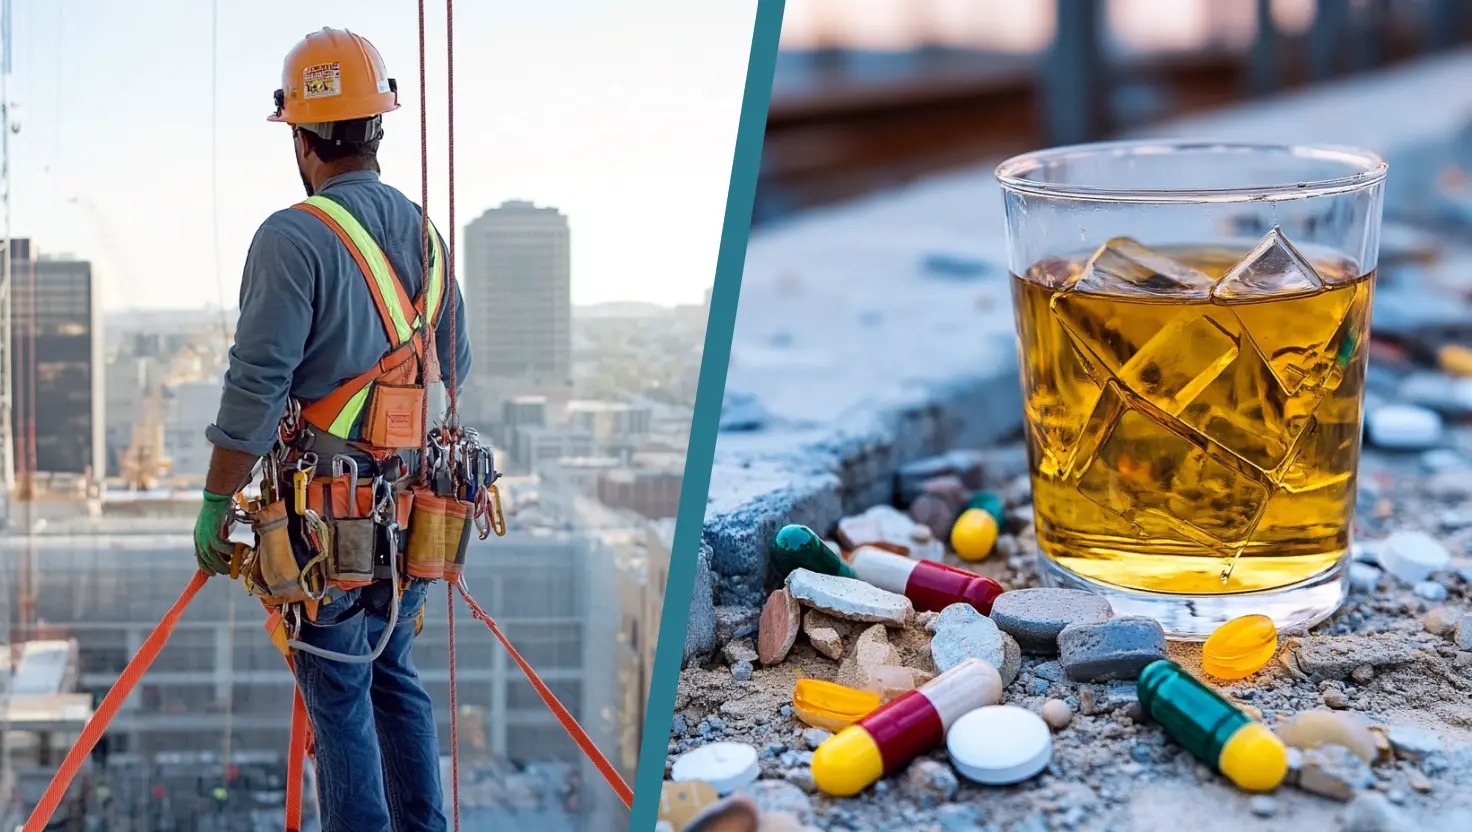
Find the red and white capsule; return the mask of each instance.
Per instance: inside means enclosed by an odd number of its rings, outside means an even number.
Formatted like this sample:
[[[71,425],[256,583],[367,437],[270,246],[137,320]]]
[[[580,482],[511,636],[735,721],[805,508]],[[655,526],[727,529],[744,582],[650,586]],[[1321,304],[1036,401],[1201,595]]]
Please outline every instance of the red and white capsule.
[[[901,594],[909,598],[917,612],[938,611],[957,603],[967,603],[984,615],[989,615],[994,601],[1003,591],[1002,585],[991,578],[941,563],[910,558],[870,546],[862,546],[851,553],[849,564],[861,580],[887,591]]]
[[[983,659],[969,659],[943,673],[924,685],[886,704],[823,742],[815,752],[811,766],[815,784],[824,793],[835,796],[851,796],[902,767],[918,756],[942,745],[952,724],[964,714],[1000,701],[1002,688],[999,672]]]

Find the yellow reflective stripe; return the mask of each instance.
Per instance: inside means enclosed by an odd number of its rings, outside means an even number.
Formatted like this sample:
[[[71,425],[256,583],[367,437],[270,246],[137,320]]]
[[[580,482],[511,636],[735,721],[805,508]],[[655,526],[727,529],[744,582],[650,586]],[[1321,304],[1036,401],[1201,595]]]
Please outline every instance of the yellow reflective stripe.
[[[381,249],[364,227],[353,215],[333,200],[320,195],[314,195],[305,201],[320,209],[339,224],[358,248],[369,268],[371,275],[384,299],[397,335],[397,340],[392,346],[397,346],[409,340],[413,331],[407,320],[407,315],[413,310],[403,310],[398,301],[398,292],[387,260]]]
[[[349,438],[351,430],[362,410],[374,384],[369,383],[349,400],[328,428],[328,432],[333,435],[345,439]]]
[[[443,291],[445,255],[438,233],[431,222],[432,259],[430,269],[426,303],[426,310],[432,319]],[[416,315],[416,327],[421,323]]]

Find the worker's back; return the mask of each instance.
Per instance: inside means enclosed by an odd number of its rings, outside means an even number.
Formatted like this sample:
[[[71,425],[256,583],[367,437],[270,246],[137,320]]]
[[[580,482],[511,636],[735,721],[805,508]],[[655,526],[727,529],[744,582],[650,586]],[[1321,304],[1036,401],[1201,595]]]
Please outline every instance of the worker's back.
[[[279,383],[289,374],[289,394],[308,403],[327,395],[342,383],[372,367],[389,349],[389,342],[361,269],[335,233],[312,213],[288,208],[269,216],[253,240],[242,282],[239,325],[219,417],[207,434],[212,443],[263,455],[269,449],[286,402]],[[378,174],[364,169],[327,179],[318,193],[347,209],[364,227],[385,254],[411,299],[418,300],[423,285],[421,213],[418,206],[396,189],[379,181]],[[464,304],[455,296],[454,325],[447,305],[435,330],[442,375],[448,382],[453,358],[457,385],[463,384],[470,366],[470,345],[465,329]],[[458,348],[452,350],[452,332]]]

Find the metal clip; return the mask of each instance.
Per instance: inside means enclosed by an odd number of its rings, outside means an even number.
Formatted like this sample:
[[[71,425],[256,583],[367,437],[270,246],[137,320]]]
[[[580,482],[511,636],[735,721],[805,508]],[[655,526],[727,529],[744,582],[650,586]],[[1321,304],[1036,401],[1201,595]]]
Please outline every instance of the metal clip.
[[[314,474],[317,462],[317,454],[308,452],[298,460],[296,470],[293,475],[294,508],[297,515],[305,517],[308,511],[307,504],[307,486]]]
[[[349,478],[347,516],[357,516],[357,498],[359,474],[359,469],[357,461],[349,455],[334,455],[332,462],[332,474],[335,479],[347,474]]]
[[[486,490],[489,496],[490,510],[490,525],[498,537],[504,537],[507,530],[498,488],[492,484],[487,486]]]

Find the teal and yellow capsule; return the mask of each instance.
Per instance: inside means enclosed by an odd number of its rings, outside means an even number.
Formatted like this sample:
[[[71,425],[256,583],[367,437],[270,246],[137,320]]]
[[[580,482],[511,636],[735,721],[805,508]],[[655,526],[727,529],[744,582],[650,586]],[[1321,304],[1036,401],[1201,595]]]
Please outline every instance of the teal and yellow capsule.
[[[818,573],[848,578],[859,578],[851,566],[836,552],[827,545],[815,531],[803,525],[791,524],[782,528],[775,536],[768,552],[769,561],[778,579],[783,579],[795,569],[802,568]]]
[[[972,561],[982,560],[989,555],[995,544],[1004,520],[1004,503],[1001,497],[989,491],[978,491],[969,501],[953,525],[951,533],[951,546],[960,558]]]
[[[1288,765],[1285,746],[1278,737],[1172,661],[1163,658],[1148,665],[1138,677],[1137,690],[1141,706],[1168,734],[1202,762],[1212,767],[1245,791],[1262,792],[1274,790],[1286,776]]]

